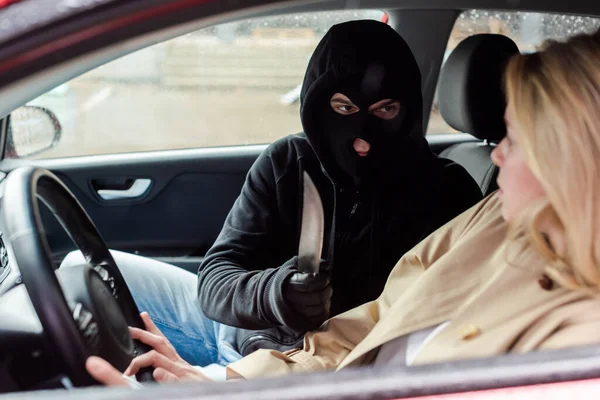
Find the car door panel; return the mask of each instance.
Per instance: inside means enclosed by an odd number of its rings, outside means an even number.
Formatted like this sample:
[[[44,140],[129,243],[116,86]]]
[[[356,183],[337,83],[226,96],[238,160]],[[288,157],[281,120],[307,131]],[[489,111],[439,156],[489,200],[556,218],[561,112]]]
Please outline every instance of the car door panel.
[[[110,248],[152,257],[195,271],[204,254],[219,233],[226,215],[239,194],[248,170],[265,146],[248,146],[243,148],[235,147],[219,149],[172,151],[143,154],[103,157],[81,157],[76,159],[35,161],[29,162],[49,169],[56,173],[74,193],[97,226]],[[95,180],[110,178],[140,178],[151,179],[152,184],[146,195],[136,199],[107,201],[100,198],[91,182]],[[57,262],[75,247],[48,210],[42,207],[42,215],[49,242]]]

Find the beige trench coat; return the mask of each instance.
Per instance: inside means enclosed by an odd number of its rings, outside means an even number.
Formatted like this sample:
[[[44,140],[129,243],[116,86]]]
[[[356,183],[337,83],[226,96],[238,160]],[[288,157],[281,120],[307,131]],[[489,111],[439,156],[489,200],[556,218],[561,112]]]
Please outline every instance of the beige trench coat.
[[[435,232],[409,252],[405,254],[392,271],[382,294],[378,299],[330,319],[320,329],[305,336],[304,348],[283,353],[267,350],[260,350],[229,366],[228,378],[248,378],[283,375],[293,373],[346,368],[371,363],[382,345],[408,333],[447,321],[452,321],[421,349],[414,363],[419,364],[497,355],[510,352],[522,353],[540,349],[554,349],[600,342],[600,300],[553,285],[549,291],[547,285],[540,284],[544,263],[533,250],[519,251],[518,244],[505,241],[507,226],[501,216],[501,206],[497,195],[494,193]]]

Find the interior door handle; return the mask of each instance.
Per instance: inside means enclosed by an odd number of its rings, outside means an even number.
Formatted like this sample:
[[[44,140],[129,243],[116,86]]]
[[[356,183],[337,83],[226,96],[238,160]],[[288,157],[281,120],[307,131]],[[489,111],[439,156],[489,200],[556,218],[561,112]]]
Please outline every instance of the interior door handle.
[[[122,190],[108,189],[103,189],[97,190],[97,194],[104,200],[112,200],[135,199],[141,197],[147,193],[150,187],[151,183],[151,179],[136,179],[131,186],[127,189]]]

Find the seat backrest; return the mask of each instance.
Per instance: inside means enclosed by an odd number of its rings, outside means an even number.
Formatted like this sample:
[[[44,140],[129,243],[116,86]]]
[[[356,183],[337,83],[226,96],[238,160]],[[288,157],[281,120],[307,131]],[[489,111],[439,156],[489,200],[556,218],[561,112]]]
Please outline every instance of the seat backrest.
[[[496,34],[478,34],[463,40],[452,52],[445,63],[440,76],[438,99],[440,112],[445,121],[456,130],[470,134],[481,140],[481,142],[457,144],[443,151],[440,156],[450,159],[464,167],[478,183],[484,196],[497,189],[496,179],[498,170],[491,161],[490,156],[495,146],[506,134],[504,115],[506,105],[503,90],[503,71],[510,57],[519,52],[517,45],[508,37]]]

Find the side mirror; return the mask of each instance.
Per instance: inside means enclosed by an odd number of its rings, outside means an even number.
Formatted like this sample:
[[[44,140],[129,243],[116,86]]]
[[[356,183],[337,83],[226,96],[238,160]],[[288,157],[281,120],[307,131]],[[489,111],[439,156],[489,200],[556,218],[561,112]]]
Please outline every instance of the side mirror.
[[[32,156],[53,148],[60,138],[62,132],[62,128],[55,114],[48,109],[43,107],[26,105],[18,108],[10,114],[7,139],[7,143],[4,158],[20,158]]]

